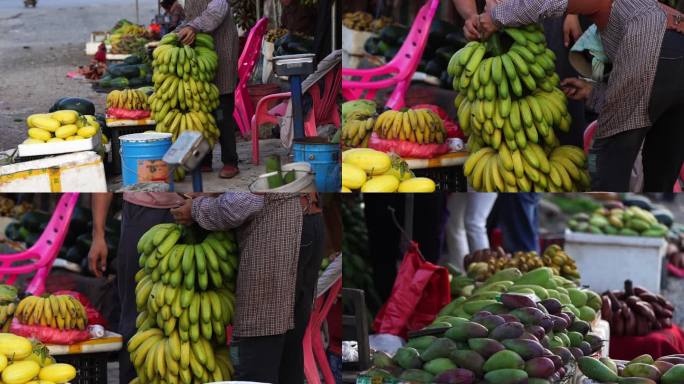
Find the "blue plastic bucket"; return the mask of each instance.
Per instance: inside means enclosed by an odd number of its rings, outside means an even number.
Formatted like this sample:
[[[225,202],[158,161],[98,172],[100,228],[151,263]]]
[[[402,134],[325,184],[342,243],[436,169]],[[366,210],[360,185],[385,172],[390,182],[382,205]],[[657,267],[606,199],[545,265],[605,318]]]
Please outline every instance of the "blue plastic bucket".
[[[321,139],[313,138],[307,139],[295,140],[293,144],[293,153],[295,162],[306,162],[310,164],[313,172],[315,173],[315,182],[318,192],[338,192],[341,188],[341,163],[340,148],[339,144],[331,144]]]
[[[161,161],[164,155],[172,145],[172,135],[169,133],[158,133],[140,133],[125,135],[120,137],[121,147],[123,186],[128,186],[137,184],[140,182],[165,182],[168,180],[168,168]],[[145,179],[139,181],[139,170],[144,170],[146,174]],[[165,171],[167,178],[162,180]]]

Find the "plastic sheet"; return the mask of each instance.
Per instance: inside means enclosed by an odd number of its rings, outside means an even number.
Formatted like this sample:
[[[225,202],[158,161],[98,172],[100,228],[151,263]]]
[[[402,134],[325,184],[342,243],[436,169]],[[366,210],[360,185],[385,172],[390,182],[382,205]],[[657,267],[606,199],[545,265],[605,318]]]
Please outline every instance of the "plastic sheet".
[[[117,108],[108,108],[106,112],[108,117],[111,117],[119,119],[124,119],[135,120],[144,119],[150,117],[150,111],[140,110],[132,110]]]
[[[369,148],[388,153],[394,153],[403,158],[426,159],[434,158],[440,156],[449,152],[449,144],[418,144],[407,141],[395,140],[387,140],[379,138],[374,132],[369,141]]]

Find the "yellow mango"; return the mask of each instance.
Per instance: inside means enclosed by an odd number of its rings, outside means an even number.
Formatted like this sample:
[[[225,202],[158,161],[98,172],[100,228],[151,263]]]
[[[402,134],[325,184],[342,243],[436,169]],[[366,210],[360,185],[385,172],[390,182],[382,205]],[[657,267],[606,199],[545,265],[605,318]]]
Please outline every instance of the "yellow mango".
[[[66,125],[61,127],[56,130],[55,135],[58,138],[66,138],[68,137],[76,134],[78,130],[78,127],[74,124],[69,124],[71,125]]]
[[[367,177],[365,171],[357,166],[349,163],[342,163],[342,185],[352,190],[360,189],[366,181]]]
[[[31,128],[28,130],[28,134],[30,138],[46,141],[50,139],[53,135],[48,131],[43,129],[37,128]]]
[[[59,121],[55,119],[42,115],[38,116],[34,116],[30,117],[30,124],[32,128],[39,128],[51,132],[55,132],[61,125]]]
[[[81,128],[77,131],[78,136],[80,136],[84,138],[89,138],[93,136],[97,133],[97,129],[94,126],[88,125]]]
[[[49,117],[52,115],[48,114],[33,114],[28,117],[26,121],[27,123],[27,127],[30,128],[34,128],[36,127],[33,122],[33,120],[37,117],[51,118]]]
[[[61,111],[56,111],[51,114],[52,118],[58,121],[63,125],[70,124],[75,124],[79,118],[79,114],[77,111],[69,110],[59,110]]]
[[[76,377],[76,371],[74,367],[68,364],[60,363],[56,363],[40,369],[39,376],[40,379],[50,381],[57,383],[65,383],[70,381]]]
[[[367,193],[387,193],[396,192],[399,186],[399,180],[395,176],[389,175],[379,175],[372,178],[365,183],[361,189],[362,192]]]
[[[35,361],[18,361],[6,367],[2,372],[2,380],[4,384],[24,384],[36,377],[40,371],[40,367]]]
[[[355,165],[365,171],[369,175],[380,175],[386,172],[391,168],[392,164],[390,157],[386,154],[382,152],[369,149],[355,149],[343,152],[343,163],[347,163]]]
[[[86,139],[84,137],[77,135],[73,135],[75,136],[70,136],[65,139],[65,141],[69,141],[80,140]]]
[[[399,184],[398,192],[403,193],[431,193],[435,191],[436,185],[434,181],[428,178],[418,177],[419,178],[414,178],[403,181]]]
[[[30,341],[23,337],[8,333],[0,333],[0,353],[6,356],[7,358],[17,360],[23,359],[32,354],[33,347]]]

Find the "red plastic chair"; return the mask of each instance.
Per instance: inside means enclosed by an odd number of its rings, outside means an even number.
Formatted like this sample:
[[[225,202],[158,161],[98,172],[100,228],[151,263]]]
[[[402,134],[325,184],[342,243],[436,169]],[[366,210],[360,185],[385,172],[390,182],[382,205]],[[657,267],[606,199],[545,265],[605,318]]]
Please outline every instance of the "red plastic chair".
[[[268,18],[264,17],[259,20],[250,31],[244,48],[238,62],[238,72],[239,82],[235,90],[235,106],[233,115],[243,137],[249,131],[251,119],[254,114],[254,107],[250,98],[247,87],[247,83],[260,56],[263,38],[267,32],[268,26]]]
[[[305,136],[310,137],[317,137],[317,125],[332,124],[337,127],[341,126],[340,114],[336,100],[341,82],[341,61],[331,68],[323,68],[322,64],[327,61],[334,61],[341,57],[341,51],[334,51],[319,63],[318,69],[302,83],[302,92],[311,96],[312,102],[312,108],[305,117],[304,126]],[[259,137],[258,126],[267,123],[278,125],[280,118],[286,115],[288,102],[291,97],[290,91],[266,96],[259,101],[252,122],[252,159],[254,164],[259,165]],[[323,70],[327,71],[320,80],[312,82],[312,79],[319,79]]]
[[[331,308],[338,296],[342,288],[342,277],[340,276],[327,292],[316,299],[309,323],[303,339],[304,357],[304,369],[307,383],[312,384],[321,384],[319,370],[322,375],[326,384],[335,384],[336,382],[329,365],[321,336],[321,328]]]
[[[593,138],[598,127],[597,121],[594,121],[588,126],[584,133],[584,151],[588,154],[590,149]],[[684,166],[683,166],[680,173],[679,180],[675,182],[675,184],[672,191],[678,193],[682,191],[680,180],[684,182]]]
[[[382,89],[395,88],[385,106],[398,111],[405,106],[405,96],[415,72],[419,64],[427,43],[431,24],[439,4],[439,0],[428,0],[420,10],[405,41],[395,57],[388,63],[380,67],[369,69],[343,69],[342,76],[345,78],[342,83],[342,93],[344,98],[348,100],[360,99],[366,91],[365,99],[374,99],[378,90]],[[388,75],[392,76],[379,80],[373,80],[374,78]]]
[[[33,273],[35,274],[26,289],[27,294],[40,295],[44,292],[46,279],[57,256],[67,234],[72,214],[79,197],[79,193],[65,193],[61,197],[48,224],[36,243],[24,252],[0,255],[0,281],[6,279],[5,283],[11,285],[15,282],[18,276]]]

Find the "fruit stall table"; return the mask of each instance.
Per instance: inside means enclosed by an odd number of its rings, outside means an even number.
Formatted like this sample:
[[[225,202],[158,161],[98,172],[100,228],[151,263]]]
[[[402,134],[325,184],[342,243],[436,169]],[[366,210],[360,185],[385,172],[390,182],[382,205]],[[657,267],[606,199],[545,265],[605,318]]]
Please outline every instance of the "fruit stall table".
[[[107,127],[109,127],[111,131],[112,161],[113,165],[113,173],[117,174],[121,174],[120,137],[127,134],[140,133],[151,130],[155,131],[156,122],[150,118],[138,120],[132,120],[116,119],[107,117],[106,121]]]
[[[49,350],[51,356],[53,356],[57,362],[71,364],[77,369],[78,373],[77,378],[70,383],[73,384],[107,384],[107,359],[110,353],[120,351],[123,345],[123,340],[121,335],[110,331],[105,331],[104,337],[90,340],[70,345],[46,345]]]
[[[467,183],[466,178],[463,172],[463,166],[469,156],[468,152],[453,152],[431,159],[412,159],[404,158],[410,169],[418,176],[431,178],[439,185],[442,191],[459,192],[467,192]]]

